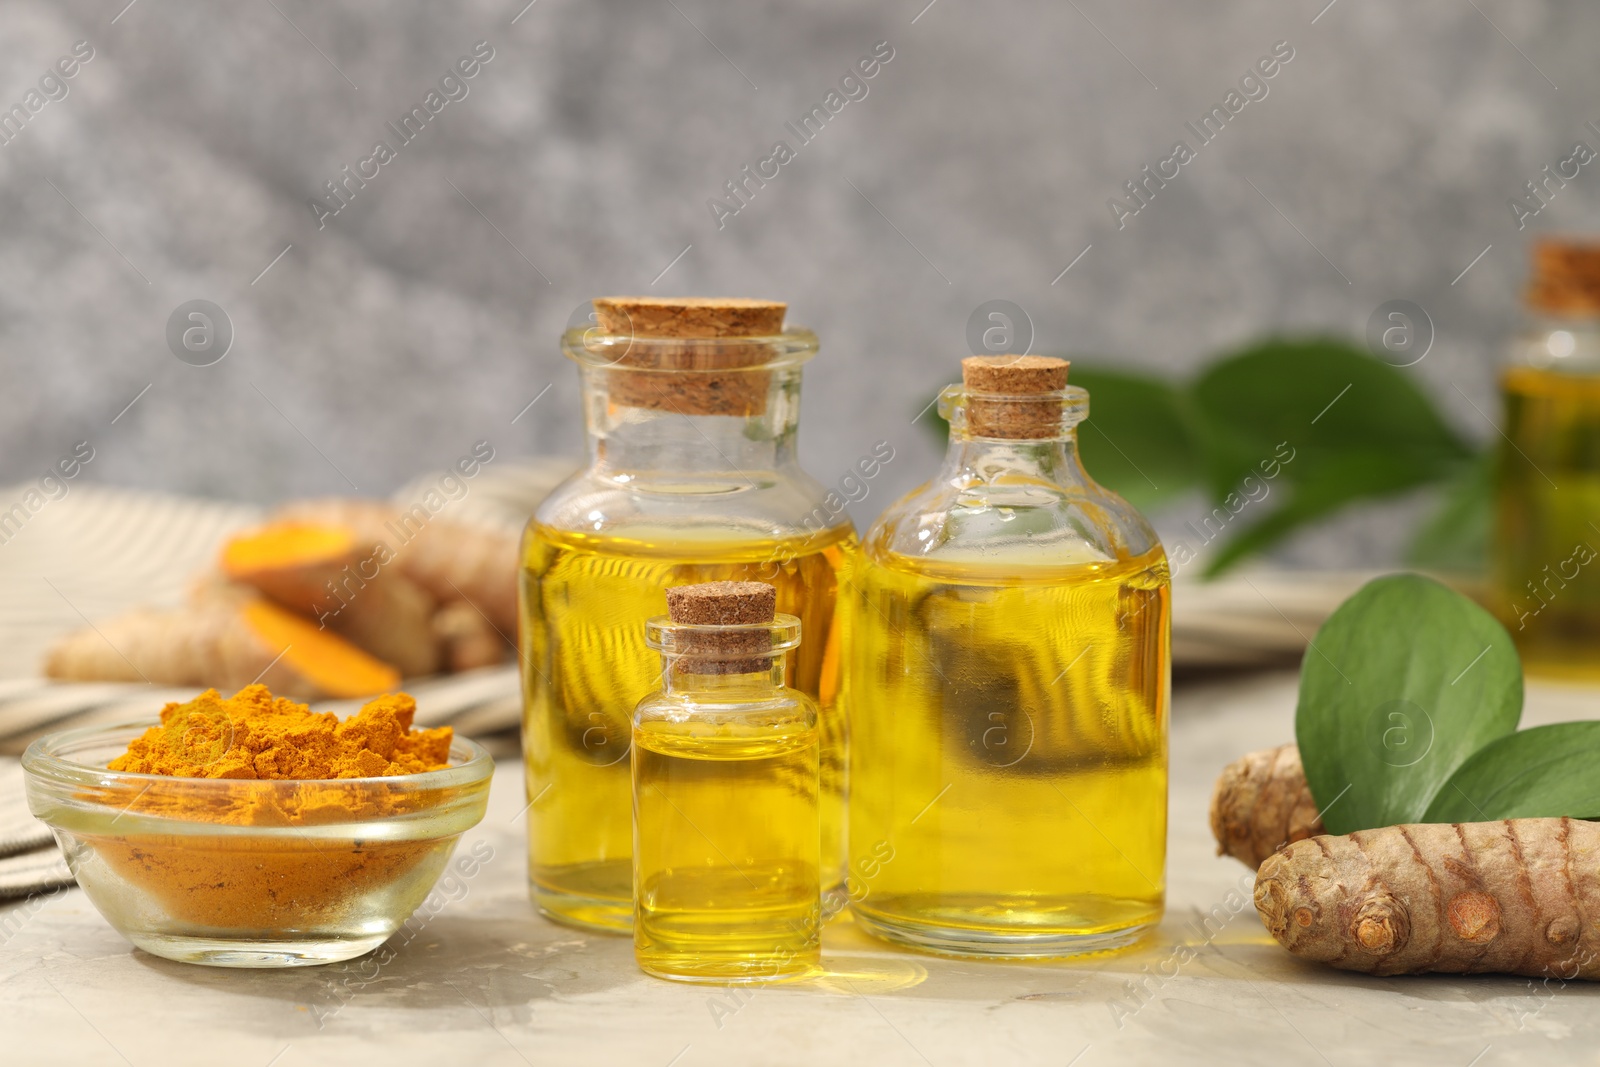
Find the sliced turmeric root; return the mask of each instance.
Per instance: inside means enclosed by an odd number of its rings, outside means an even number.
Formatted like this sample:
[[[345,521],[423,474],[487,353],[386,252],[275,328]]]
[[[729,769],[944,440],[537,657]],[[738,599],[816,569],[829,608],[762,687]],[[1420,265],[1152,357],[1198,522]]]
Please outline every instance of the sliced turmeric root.
[[[1254,869],[1281,846],[1326,832],[1306,780],[1297,745],[1291,744],[1247,754],[1225,768],[1216,783],[1210,808],[1210,821],[1220,855],[1230,855]]]
[[[1381,975],[1424,973],[1501,973],[1540,977],[1600,979],[1600,843],[1600,824],[1565,818],[1529,818],[1480,823],[1402,825],[1301,840],[1264,859],[1257,876],[1253,900],[1267,929],[1293,955],[1342,969]]]
[[[509,640],[515,636],[517,623],[518,536],[493,527],[456,522],[431,515],[421,504],[406,510],[381,501],[346,498],[329,498],[291,502],[272,515],[273,520],[350,529],[359,541],[386,545],[402,573],[442,603],[464,598],[482,612]]]
[[[232,578],[242,574],[269,572],[307,560],[323,560],[346,557],[356,550],[355,538],[348,529],[299,523],[280,523],[229,540],[223,548],[221,560],[224,571]]]
[[[246,604],[242,612],[248,625],[271,647],[281,650],[281,659],[259,680],[281,695],[291,695],[283,685],[273,685],[272,672],[280,669],[305,681],[330,697],[339,698],[365,696],[398,688],[401,676],[397,668],[368,654],[347,641],[280,607],[263,601]]]
[[[452,672],[466,671],[501,663],[511,649],[500,633],[475,606],[463,600],[457,600],[442,605],[433,617],[434,632],[444,644],[447,667]]]
[[[307,617],[413,677],[434,673],[441,666],[441,642],[432,624],[436,600],[402,572],[386,549],[362,538],[348,527],[300,522],[275,522],[234,538],[224,546],[219,561],[224,577],[254,588],[273,601]]]
[[[258,599],[239,601],[224,600],[180,609],[140,610],[66,636],[51,649],[45,661],[45,675],[61,680],[150,682],[157,685],[208,687],[235,690],[259,681],[281,695],[305,701],[370,695],[397,688],[400,672],[338,636],[281,607]]]

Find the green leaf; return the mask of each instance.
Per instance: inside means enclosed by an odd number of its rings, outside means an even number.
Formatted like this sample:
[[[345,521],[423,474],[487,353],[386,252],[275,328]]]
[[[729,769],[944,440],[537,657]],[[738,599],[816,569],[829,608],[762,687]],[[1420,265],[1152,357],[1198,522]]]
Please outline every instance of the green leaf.
[[[1477,749],[1516,730],[1523,697],[1521,665],[1509,635],[1495,619],[1468,598],[1429,578],[1405,574],[1375,579],[1343,603],[1320,628],[1303,661],[1295,731],[1308,782],[1330,834],[1422,820],[1440,787]]]
[[[1493,450],[1487,450],[1473,462],[1462,465],[1457,474],[1445,484],[1437,510],[1417,531],[1407,551],[1408,564],[1433,570],[1483,575],[1488,565],[1488,548],[1493,520],[1493,479],[1495,456]]]
[[[1283,442],[1296,451],[1296,459],[1283,470],[1295,483],[1314,479],[1324,466],[1361,449],[1379,458],[1370,466],[1372,486],[1386,492],[1397,482],[1393,469],[1403,469],[1413,484],[1446,474],[1474,451],[1449,428],[1425,394],[1405,374],[1347,342],[1328,338],[1296,339],[1271,339],[1210,367],[1193,386],[1194,407],[1208,442],[1207,478],[1218,499],[1234,488]],[[1359,491],[1363,483],[1346,473],[1343,480],[1351,492]]]
[[[1208,563],[1206,576],[1213,576],[1353,502],[1396,494],[1456,476],[1477,454],[1445,421],[1408,372],[1392,367],[1351,343],[1331,338],[1271,338],[1214,364],[1189,388],[1156,377],[1076,363],[1070,380],[1091,392],[1090,417],[1079,430],[1080,450],[1090,476],[1143,510],[1165,505],[1200,485],[1227,517],[1197,520],[1209,530],[1227,530],[1228,537]],[[1462,501],[1462,510],[1444,517],[1428,541],[1465,560],[1478,550],[1481,513]],[[931,405],[917,421],[944,441],[948,430]],[[1438,553],[1419,557],[1438,567]]]
[[[1597,818],[1600,814],[1600,721],[1579,721],[1532,728],[1491,741],[1466,760],[1445,783],[1426,810],[1423,822],[1468,822],[1537,817]]]
[[[1282,463],[1272,491],[1282,500],[1268,516],[1260,517],[1210,564],[1207,574],[1217,574],[1248,554],[1265,550],[1309,523],[1355,501],[1396,494],[1447,476],[1472,454],[1472,448],[1449,428],[1430,401],[1405,374],[1342,340],[1314,339],[1271,339],[1211,367],[1193,386],[1193,418],[1204,446],[1206,480],[1216,501],[1262,479],[1263,464],[1288,451],[1294,459]]]
[[[939,413],[937,401],[946,385],[942,385],[928,397],[926,402],[920,409],[920,414],[915,417],[915,424],[934,437],[941,448],[945,446],[948,440],[949,430],[948,424]]]
[[[1094,480],[1141,509],[1154,508],[1196,487],[1203,467],[1183,392],[1159,378],[1073,363],[1069,380],[1090,392],[1089,417],[1078,430],[1081,459]]]
[[[1214,577],[1249,555],[1271,547],[1300,527],[1344,507],[1354,499],[1402,490],[1415,484],[1417,472],[1405,463],[1367,449],[1356,449],[1346,455],[1325,461],[1297,485],[1288,477],[1274,489],[1271,481],[1262,480],[1268,494],[1261,503],[1270,502],[1273,493],[1286,493],[1289,499],[1262,518],[1252,522],[1227,542],[1207,566],[1203,576]]]

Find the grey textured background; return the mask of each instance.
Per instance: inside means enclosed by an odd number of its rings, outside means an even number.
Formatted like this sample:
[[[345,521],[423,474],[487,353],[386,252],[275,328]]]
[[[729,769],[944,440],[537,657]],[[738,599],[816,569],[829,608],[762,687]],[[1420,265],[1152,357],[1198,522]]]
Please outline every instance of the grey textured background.
[[[1414,372],[1469,435],[1492,436],[1493,385],[1501,338],[1515,324],[1525,251],[1506,200],[1580,138],[1596,144],[1600,8],[1577,0],[1370,0],[1065,2],[688,0],[477,0],[455,4],[246,0],[223,5],[140,0],[13,0],[0,4],[0,103],[9,108],[75,40],[89,39],[97,55],[0,155],[0,360],[0,476],[22,481],[87,437],[98,451],[85,479],[250,500],[320,492],[384,492],[489,438],[501,455],[578,450],[577,380],[554,343],[573,310],[593,294],[640,291],[780,297],[825,343],[808,376],[803,438],[807,467],[827,482],[883,437],[900,453],[855,512],[862,521],[929,471],[934,450],[908,422],[935,385],[954,376],[970,311],[987,298],[1011,299],[1031,313],[1040,349],[1186,371],[1216,351],[1271,330],[1335,330],[1359,337],[1376,305],[1400,296],[1429,309],[1439,340]],[[1119,233],[1105,203],[1281,39],[1296,51],[1269,89]],[[869,87],[720,233],[705,203],[742,164],[755,162],[880,39],[896,52]],[[344,165],[355,163],[480,38],[496,53],[471,86],[320,232],[306,202]],[[1391,556],[1417,500],[1350,515],[1287,551],[1296,562],[1375,562]],[[175,360],[163,338],[170,311],[196,297],[225,307],[238,336],[224,361],[202,369]],[[1540,229],[1595,226],[1600,165],[1588,167],[1535,222]]]

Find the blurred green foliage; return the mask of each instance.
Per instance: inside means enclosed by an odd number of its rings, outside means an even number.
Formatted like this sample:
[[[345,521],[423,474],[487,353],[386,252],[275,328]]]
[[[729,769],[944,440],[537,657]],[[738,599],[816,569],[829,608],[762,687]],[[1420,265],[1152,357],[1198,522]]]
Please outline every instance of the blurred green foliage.
[[[1205,569],[1208,578],[1276,544],[1294,532],[1353,503],[1387,497],[1434,484],[1444,488],[1441,510],[1421,526],[1411,546],[1407,562],[1420,567],[1464,571],[1482,569],[1489,522],[1489,460],[1447,424],[1435,406],[1408,375],[1343,339],[1271,338],[1210,363],[1192,382],[1183,383],[1074,360],[1070,380],[1090,391],[1090,416],[1079,428],[1080,455],[1094,478],[1144,511],[1162,507],[1194,491],[1238,516]],[[1262,463],[1293,449],[1258,503],[1239,504],[1262,480]],[[942,437],[948,431],[932,408],[922,421]]]

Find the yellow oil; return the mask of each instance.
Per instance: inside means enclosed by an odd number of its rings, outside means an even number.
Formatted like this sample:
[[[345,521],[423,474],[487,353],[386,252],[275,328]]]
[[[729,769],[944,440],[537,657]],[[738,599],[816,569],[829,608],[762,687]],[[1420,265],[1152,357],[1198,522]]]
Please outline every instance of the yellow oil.
[[[1170,574],[1160,547],[1136,559],[1025,569],[993,560],[937,567],[870,548],[858,569],[848,638],[853,744],[850,817],[851,891],[858,920],[876,934],[931,951],[973,955],[1055,956],[1120,947],[1159,919],[1163,908],[1167,789]]]
[[[1497,530],[1494,565],[1497,591],[1494,606],[1516,642],[1529,673],[1591,680],[1600,676],[1600,492],[1600,375],[1575,374],[1528,367],[1509,369],[1502,378],[1505,441],[1501,449],[1497,491]]]
[[[636,864],[635,956],[642,970],[661,977],[720,982],[761,981],[812,974],[820,965],[820,850],[817,764],[819,732],[813,723],[792,720],[770,724],[709,724],[693,720],[641,722],[634,733]]]
[[[531,893],[545,914],[576,924],[625,931],[632,923],[632,832],[628,751],[633,707],[657,684],[661,658],[644,643],[644,620],[666,612],[664,590],[671,586],[719,580],[755,580],[775,585],[777,611],[801,618],[803,643],[788,658],[787,684],[816,700],[819,715],[821,840],[831,886],[842,878],[846,726],[839,697],[839,575],[856,548],[855,532],[847,526],[788,540],[736,540],[728,535],[641,531],[627,538],[556,531],[534,524],[525,538],[521,581],[525,756]]]

